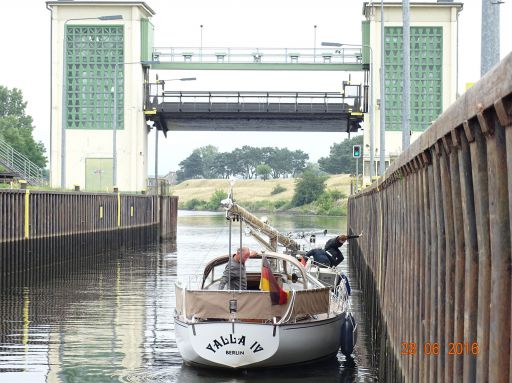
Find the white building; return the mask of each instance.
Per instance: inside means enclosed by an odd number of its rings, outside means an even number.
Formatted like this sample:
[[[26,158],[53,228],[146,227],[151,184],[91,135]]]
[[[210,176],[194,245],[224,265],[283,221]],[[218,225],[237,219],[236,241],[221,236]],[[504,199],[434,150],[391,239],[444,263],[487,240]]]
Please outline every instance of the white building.
[[[456,99],[457,87],[457,69],[458,63],[457,50],[458,16],[462,8],[462,4],[449,1],[438,1],[437,3],[411,2],[410,7],[410,102],[410,113],[411,143]],[[385,52],[385,149],[386,167],[402,152],[402,82],[403,78],[402,15],[402,2],[384,2]],[[367,21],[363,23],[363,45],[371,45],[373,53],[373,68],[371,81],[373,85],[375,170],[377,176],[380,160],[380,96],[381,30],[380,2],[364,2],[363,13]],[[364,160],[363,175],[366,183],[370,181],[370,125],[365,117],[364,130]]]
[[[52,91],[51,134],[51,186],[71,188],[76,184],[87,190],[98,191],[111,191],[114,185],[123,191],[140,191],[144,189],[147,176],[147,131],[143,108],[143,86],[148,67],[141,65],[141,61],[151,60],[153,28],[149,20],[155,12],[143,2],[135,1],[48,1],[47,5],[51,12],[52,49],[51,82]],[[112,175],[116,163],[117,167],[116,177]],[[63,74],[64,65],[67,69]]]

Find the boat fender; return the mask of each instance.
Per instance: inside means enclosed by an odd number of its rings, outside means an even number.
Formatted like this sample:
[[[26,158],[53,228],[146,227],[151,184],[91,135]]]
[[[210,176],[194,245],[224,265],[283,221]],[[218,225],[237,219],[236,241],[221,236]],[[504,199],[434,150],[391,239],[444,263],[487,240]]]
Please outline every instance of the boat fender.
[[[351,294],[351,289],[348,278],[343,272],[341,275],[342,280],[344,281],[346,290],[348,295],[350,296]]]
[[[355,319],[352,314],[353,313],[348,313],[342,321],[341,325],[340,338],[340,345],[341,351],[345,356],[349,357],[352,353],[354,349],[355,345],[357,341],[357,324]]]
[[[193,335],[196,336],[195,324],[194,326],[194,324],[190,325],[192,326]]]

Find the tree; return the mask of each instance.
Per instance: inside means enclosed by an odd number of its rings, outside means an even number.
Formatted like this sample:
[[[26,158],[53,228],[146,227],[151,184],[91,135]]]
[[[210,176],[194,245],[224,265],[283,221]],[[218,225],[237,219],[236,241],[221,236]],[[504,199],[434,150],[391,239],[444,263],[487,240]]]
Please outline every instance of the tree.
[[[293,152],[292,151],[290,160],[291,166],[291,170],[292,174],[294,177],[305,169],[306,165],[306,161],[309,159],[309,155],[301,150],[297,150]]]
[[[192,154],[184,160],[179,163],[181,170],[178,174],[180,177],[179,182],[187,179],[195,178],[203,176],[203,164],[202,159],[198,151],[194,150]]]
[[[231,157],[230,153],[221,152],[216,155],[214,164],[216,173],[218,177],[225,178],[230,178],[228,177],[232,174],[231,165]]]
[[[266,179],[267,180],[272,170],[272,169],[269,165],[265,164],[261,164],[256,167],[256,174],[261,176],[265,182]]]
[[[331,174],[339,174],[343,173],[354,174],[356,173],[356,161],[352,156],[352,151],[353,145],[359,144],[363,150],[362,151],[364,154],[363,140],[363,136],[359,135],[350,139],[347,139],[340,143],[335,143],[331,146],[329,157],[323,157],[318,160],[321,170]],[[362,165],[360,162],[360,171]]]
[[[240,166],[242,170],[244,178],[248,179],[252,179],[256,174],[256,168],[262,161],[262,156],[260,148],[252,147],[245,145],[241,149],[236,149],[232,152],[237,152],[238,157]]]
[[[259,148],[245,145],[228,153],[218,151],[216,147],[210,145],[194,149],[192,154],[180,163],[180,169],[177,173],[180,181],[190,178],[198,177],[211,178],[227,178],[231,176],[241,176],[247,179],[255,178],[257,175],[261,175],[266,180],[270,174],[274,178],[285,177],[298,174],[306,168],[306,162],[309,158],[309,155],[300,150],[291,151],[286,148],[269,147]],[[267,174],[267,168],[262,168],[264,173],[259,173],[257,167],[262,164],[268,165],[270,170]]]
[[[206,146],[194,149],[191,155],[184,160],[178,165],[182,168],[178,171],[179,181],[192,178],[215,178],[223,175],[223,169],[217,165],[217,161],[219,154],[218,149],[211,145]]]
[[[4,140],[16,150],[23,154],[36,164],[42,168],[46,166],[47,160],[45,156],[45,150],[44,145],[40,142],[36,142],[33,137],[33,121],[32,117],[26,114],[26,108],[27,102],[24,102],[22,92],[18,89],[14,88],[10,90],[4,86],[0,86],[0,137]]]
[[[202,167],[202,171],[201,173],[204,178],[217,178],[220,174],[219,170],[216,164],[217,162],[217,156],[219,155],[218,148],[212,145],[206,145],[208,146],[201,147],[194,150],[201,157]]]
[[[231,176],[235,176],[243,173],[242,161],[241,160],[242,156],[237,149],[229,153],[226,153],[227,157],[227,165],[228,177]]]
[[[310,168],[307,168],[298,178],[296,182],[294,195],[291,202],[293,206],[301,206],[310,203],[314,201],[324,192],[326,187],[325,182],[327,177],[322,175]]]
[[[291,160],[290,162],[291,152],[285,148],[282,149],[275,147],[269,157],[268,164],[272,169],[272,176],[274,179],[279,177],[284,176],[291,172]]]

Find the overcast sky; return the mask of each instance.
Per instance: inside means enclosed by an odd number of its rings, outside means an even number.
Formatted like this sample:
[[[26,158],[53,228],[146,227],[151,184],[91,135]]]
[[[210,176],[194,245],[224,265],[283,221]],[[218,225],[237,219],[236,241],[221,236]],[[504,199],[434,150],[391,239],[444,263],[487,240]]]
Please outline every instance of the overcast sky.
[[[236,0],[147,0],[146,3],[157,13],[152,20],[155,27],[155,47],[200,46],[200,25],[203,24],[203,47],[293,47],[312,48],[314,40],[314,25],[317,25],[317,47],[322,40],[356,44],[361,42],[362,0],[261,0],[252,2]],[[49,149],[50,125],[50,14],[43,0],[17,0],[3,3],[4,15],[0,28],[2,58],[0,74],[0,85],[21,89],[27,104],[27,112],[33,117],[35,127],[34,136]],[[194,148],[210,144],[217,146],[222,151],[229,151],[243,145],[284,147],[305,150],[313,161],[328,154],[330,145],[346,138],[345,133],[274,133],[178,132],[169,132],[167,139],[160,139],[159,152],[159,174],[178,169],[178,163],[188,156]],[[340,91],[342,81],[348,78],[348,73],[336,72],[222,72],[210,71],[184,72],[160,72],[160,78],[198,77],[194,82],[171,82],[165,87],[180,90],[231,90]],[[467,0],[460,16],[459,57],[459,90],[463,93],[464,83],[477,81],[480,76],[480,36],[481,0]],[[509,21],[512,15],[512,0],[506,0],[501,6],[501,58],[512,51],[512,25]],[[149,175],[154,171],[154,135],[150,134]]]

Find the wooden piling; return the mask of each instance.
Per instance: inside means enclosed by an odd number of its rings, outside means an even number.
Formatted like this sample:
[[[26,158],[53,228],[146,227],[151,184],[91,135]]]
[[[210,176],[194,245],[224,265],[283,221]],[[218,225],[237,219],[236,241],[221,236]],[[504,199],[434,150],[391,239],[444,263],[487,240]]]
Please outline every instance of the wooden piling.
[[[509,378],[510,360],[510,319],[511,309],[510,304],[503,304],[503,302],[510,302],[511,258],[508,188],[507,175],[507,159],[505,130],[499,123],[492,110],[477,115],[480,126],[486,135],[488,168],[490,241],[491,245],[491,297],[489,349],[493,354],[493,368],[489,370],[489,383],[505,382]]]
[[[475,196],[473,186],[471,170],[472,166],[469,142],[464,132],[456,132],[460,139],[459,162],[459,168],[461,184],[461,198],[463,218],[465,258],[464,311],[464,341],[472,343],[477,342],[478,295],[478,253],[477,230],[475,207]],[[469,353],[464,355],[463,374],[463,381],[468,382],[476,382],[476,366],[477,356]],[[460,379],[460,376],[455,375],[453,379]]]
[[[453,269],[453,284],[452,291],[454,298],[454,305],[448,318],[451,323],[450,334],[447,333],[446,339],[450,342],[459,342],[464,343],[464,303],[465,269],[464,236],[463,224],[462,197],[459,161],[459,155],[460,143],[455,133],[449,139],[451,144],[450,149],[450,156],[449,160],[450,168],[449,180],[451,180],[453,219],[453,229],[454,261],[452,265]],[[446,381],[460,381],[463,377],[463,355],[448,355],[448,358],[452,358],[453,366],[452,371],[447,372],[446,377]],[[453,133],[457,132],[454,129]]]

